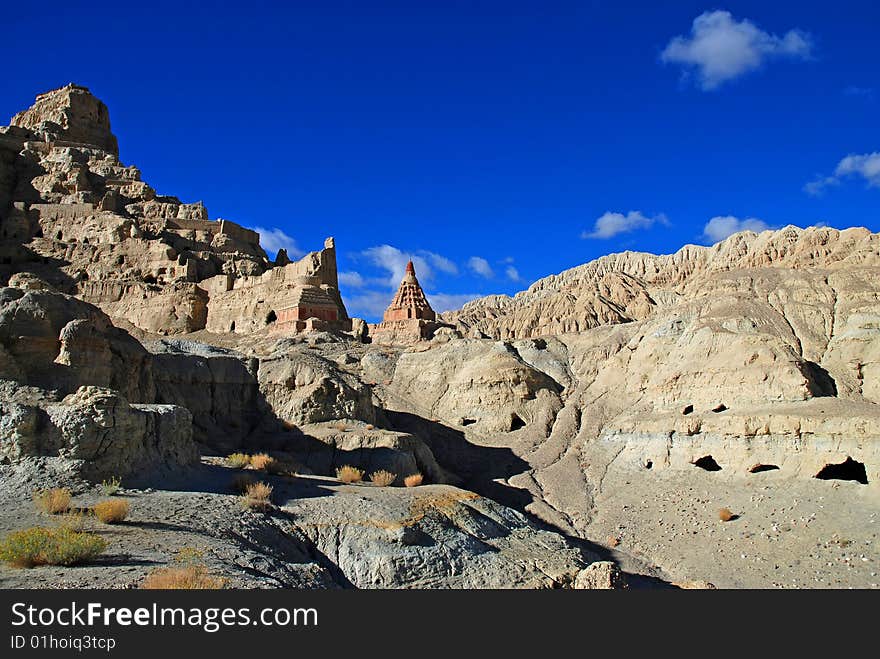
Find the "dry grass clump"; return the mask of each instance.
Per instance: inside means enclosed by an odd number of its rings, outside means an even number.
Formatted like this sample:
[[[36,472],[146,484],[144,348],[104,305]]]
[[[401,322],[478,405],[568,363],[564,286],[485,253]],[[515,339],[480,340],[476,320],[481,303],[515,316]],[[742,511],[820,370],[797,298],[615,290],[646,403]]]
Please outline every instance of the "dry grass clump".
[[[419,473],[408,475],[408,476],[404,478],[404,483],[406,487],[416,487],[422,485],[423,481],[423,474]]]
[[[737,517],[729,508],[724,507],[724,508],[719,509],[718,514],[720,521],[725,522],[731,521]]]
[[[0,560],[8,563],[14,567],[28,568],[40,565],[60,565],[67,566],[84,562],[103,552],[107,544],[104,539],[94,534],[81,532],[66,528],[55,528],[32,527],[28,529],[8,534],[0,544]]]
[[[262,482],[257,482],[248,485],[242,498],[242,504],[250,510],[265,511],[272,507],[271,498],[273,487]]]
[[[398,475],[385,470],[377,470],[379,471],[372,472],[369,477],[371,482],[379,486],[383,487],[392,485],[396,479]]]
[[[248,473],[243,473],[235,475],[231,482],[231,489],[238,494],[242,494],[246,492],[247,488],[257,482],[255,477]]]
[[[348,428],[347,424],[341,422],[336,424],[335,425],[336,430],[340,431],[341,432],[346,432]]]
[[[191,564],[178,567],[157,568],[148,574],[141,585],[141,589],[165,590],[182,589],[221,589],[225,587],[227,582],[225,578],[211,574],[207,566],[200,564]]]
[[[70,509],[71,495],[70,489],[62,488],[53,488],[46,490],[39,490],[33,493],[33,500],[38,509],[47,514],[56,514],[65,513]]]
[[[103,523],[108,524],[113,524],[121,522],[127,517],[130,509],[129,503],[122,499],[110,499],[96,504],[92,507],[93,514]]]
[[[363,470],[349,465],[345,465],[336,470],[336,475],[337,479],[345,483],[353,483],[362,481],[364,473]]]
[[[233,468],[246,468],[251,462],[251,456],[243,453],[234,453],[226,457],[226,464]]]
[[[366,430],[372,430],[376,427],[372,424],[368,424],[365,426]]]
[[[101,482],[100,488],[104,496],[113,496],[119,491],[121,484],[121,479],[118,477],[112,477]]]
[[[250,468],[257,470],[271,472],[278,469],[279,465],[275,459],[266,453],[262,453],[251,456],[250,461]]]

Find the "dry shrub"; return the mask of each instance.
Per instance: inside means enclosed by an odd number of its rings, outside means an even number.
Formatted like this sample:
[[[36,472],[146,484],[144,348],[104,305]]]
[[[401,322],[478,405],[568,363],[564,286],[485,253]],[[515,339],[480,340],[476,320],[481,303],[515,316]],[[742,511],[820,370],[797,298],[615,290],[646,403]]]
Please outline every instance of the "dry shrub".
[[[246,473],[242,473],[236,475],[231,482],[231,487],[234,492],[238,494],[242,494],[246,492],[247,488],[257,482],[255,477],[253,475]]]
[[[60,526],[58,527],[78,532],[84,530],[87,521],[87,517],[81,510],[75,510],[59,515],[58,521]]]
[[[158,568],[149,573],[141,585],[142,589],[164,590],[183,589],[223,589],[227,583],[225,578],[211,574],[207,566],[200,564],[190,564],[178,567]]]
[[[177,550],[174,558],[175,562],[186,564],[193,564],[202,562],[204,555],[204,551],[194,547],[189,546],[185,546]]]
[[[348,428],[347,424],[341,422],[336,424],[335,425],[336,430],[340,431],[341,432],[346,432]]]
[[[119,491],[121,484],[121,479],[118,477],[113,477],[102,481],[100,488],[104,496],[113,496]]]
[[[345,465],[336,470],[336,475],[337,479],[345,483],[353,483],[362,481],[364,473],[363,470],[349,465]]]
[[[84,562],[98,555],[105,549],[107,544],[105,540],[94,534],[81,532],[62,527],[54,529],[38,527],[11,533],[0,543],[0,559],[15,567],[28,568],[38,565],[62,565],[66,566]]]
[[[121,522],[127,517],[130,509],[129,503],[122,499],[110,499],[96,504],[91,508],[95,515],[102,523],[109,524],[113,524]]]
[[[718,512],[719,519],[723,522],[727,522],[732,520],[736,517],[734,513],[729,509],[725,507],[726,508],[720,508]]]
[[[619,546],[621,541],[619,537],[617,536],[609,536],[608,540],[607,542],[609,546],[613,548]]]
[[[372,472],[369,477],[371,482],[381,487],[390,486],[396,479],[398,475],[385,470],[377,470],[379,471]]]
[[[423,475],[420,473],[416,473],[408,476],[404,478],[404,483],[406,487],[416,487],[422,485],[423,481]]]
[[[278,467],[277,461],[272,457],[264,453],[251,456],[250,461],[251,468],[257,470],[270,472]]]
[[[228,456],[226,460],[227,465],[233,468],[246,468],[251,462],[251,456],[243,453],[235,453]]]
[[[66,513],[70,509],[71,495],[70,489],[62,488],[52,488],[47,490],[42,490],[36,491],[33,495],[34,502],[38,509],[45,513],[52,514]]]
[[[368,424],[365,426],[366,430],[372,430],[374,429],[374,425],[372,424]]]
[[[247,508],[252,510],[263,511],[270,509],[272,507],[271,498],[273,487],[262,482],[258,482],[250,485],[246,488],[245,493],[242,498],[242,504]]]

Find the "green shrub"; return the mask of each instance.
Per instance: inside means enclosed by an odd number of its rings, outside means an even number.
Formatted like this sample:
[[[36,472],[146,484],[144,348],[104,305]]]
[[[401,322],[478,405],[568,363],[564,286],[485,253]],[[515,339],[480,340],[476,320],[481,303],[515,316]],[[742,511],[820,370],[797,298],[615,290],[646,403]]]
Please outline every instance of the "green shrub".
[[[94,534],[77,531],[65,527],[55,528],[32,527],[28,529],[11,533],[0,542],[0,559],[16,567],[30,568],[39,565],[60,565],[67,566],[84,562],[103,552],[107,545],[104,539]]]
[[[244,468],[250,465],[251,459],[250,455],[242,453],[235,453],[228,456],[226,460],[227,465],[233,468]]]
[[[114,477],[102,481],[100,488],[104,496],[113,496],[119,491],[121,484],[121,479],[118,477]]]

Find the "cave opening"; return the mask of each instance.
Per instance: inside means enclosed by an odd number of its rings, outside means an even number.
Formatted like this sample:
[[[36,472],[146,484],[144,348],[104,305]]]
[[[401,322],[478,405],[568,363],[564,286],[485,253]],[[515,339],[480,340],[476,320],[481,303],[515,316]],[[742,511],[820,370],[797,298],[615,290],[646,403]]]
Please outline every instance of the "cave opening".
[[[749,468],[749,473],[758,473],[775,470],[779,470],[779,467],[777,465],[769,464],[762,464],[758,463]]]
[[[463,418],[461,422],[462,427],[463,426],[467,426],[475,424],[477,421],[474,419],[467,418]]]
[[[849,455],[844,462],[837,464],[827,464],[816,474],[815,478],[825,480],[846,480],[855,481],[865,485],[868,484],[866,469],[864,463],[853,460]]]
[[[707,455],[700,458],[693,462],[694,466],[698,467],[707,471],[720,471],[722,468],[714,459],[711,455]]]
[[[710,410],[715,413],[719,413],[727,410],[728,409],[726,405],[722,403],[721,403]]]
[[[277,316],[274,310],[270,310],[266,317],[265,321],[267,325],[271,324],[277,321]]]
[[[526,426],[526,423],[518,415],[514,413],[511,418],[510,430],[513,431],[520,429]]]

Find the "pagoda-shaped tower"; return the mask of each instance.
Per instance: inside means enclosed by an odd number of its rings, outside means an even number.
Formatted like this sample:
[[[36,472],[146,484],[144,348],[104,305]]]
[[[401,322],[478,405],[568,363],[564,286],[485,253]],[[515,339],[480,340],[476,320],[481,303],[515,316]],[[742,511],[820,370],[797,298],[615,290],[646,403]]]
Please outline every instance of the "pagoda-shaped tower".
[[[382,323],[371,326],[371,337],[376,343],[393,344],[411,344],[429,338],[437,326],[437,317],[430,305],[416,276],[413,262],[408,261],[404,276],[392,301],[384,313]]]
[[[436,321],[436,315],[431,307],[415,274],[413,262],[410,260],[407,264],[404,277],[393,300],[385,312],[383,318],[384,323],[414,319],[420,319],[428,321]]]

